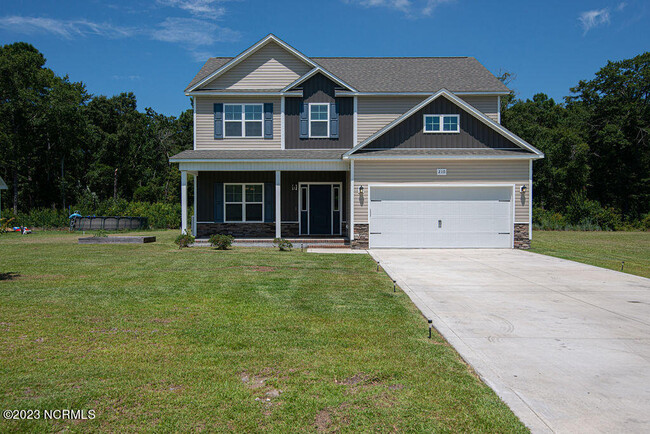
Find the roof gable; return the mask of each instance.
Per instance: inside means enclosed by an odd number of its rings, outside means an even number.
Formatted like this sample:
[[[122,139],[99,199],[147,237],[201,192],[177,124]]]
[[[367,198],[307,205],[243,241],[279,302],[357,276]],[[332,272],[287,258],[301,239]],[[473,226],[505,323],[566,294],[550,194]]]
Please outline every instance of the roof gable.
[[[317,66],[314,62],[275,36],[271,34],[266,37],[239,55],[221,64],[216,62],[215,70],[199,79],[195,78],[185,91],[189,92],[200,88],[205,89],[275,89],[279,90]]]
[[[544,154],[523,140],[492,120],[482,113],[447,90],[442,89],[429,97],[372,135],[344,154],[344,157],[348,157],[363,148],[374,148],[376,143],[378,148],[389,148],[388,142],[384,138],[385,135],[410,120],[413,125],[423,122],[413,116],[422,116],[424,109],[435,106],[431,104],[440,98],[444,98],[459,109],[471,116],[493,131],[499,134],[500,137],[492,138],[493,146],[486,146],[495,149],[499,147],[508,148],[520,148],[531,152],[540,158]],[[439,103],[436,108],[441,111]],[[434,113],[437,114],[447,114],[445,113]]]

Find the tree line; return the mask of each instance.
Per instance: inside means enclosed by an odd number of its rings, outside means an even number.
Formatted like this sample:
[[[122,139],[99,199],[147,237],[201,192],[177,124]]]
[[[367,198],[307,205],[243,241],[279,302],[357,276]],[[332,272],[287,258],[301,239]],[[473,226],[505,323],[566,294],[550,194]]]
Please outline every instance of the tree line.
[[[8,201],[14,213],[43,208],[64,210],[69,205],[110,201],[127,201],[178,204],[181,174],[169,161],[169,157],[180,151],[192,148],[193,133],[192,110],[186,110],[177,117],[160,114],[149,108],[139,112],[135,95],[129,91],[110,97],[89,94],[83,82],[73,82],[66,76],[59,76],[46,66],[44,55],[28,43],[18,42],[0,47],[0,175],[8,183]],[[546,158],[534,162],[533,202],[537,218],[553,217],[567,223],[592,223],[599,227],[612,229],[645,221],[649,225],[650,199],[650,51],[629,59],[608,63],[589,80],[580,81],[560,103],[541,93],[527,100],[519,99],[512,93],[501,100],[502,125],[545,153]],[[506,82],[513,78],[509,73],[500,78]]]

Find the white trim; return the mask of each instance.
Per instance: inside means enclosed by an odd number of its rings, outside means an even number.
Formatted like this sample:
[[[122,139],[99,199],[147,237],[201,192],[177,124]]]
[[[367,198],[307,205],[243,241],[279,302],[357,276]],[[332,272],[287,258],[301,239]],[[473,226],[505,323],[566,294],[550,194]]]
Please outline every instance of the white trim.
[[[460,114],[423,114],[423,134],[439,134],[444,133],[455,134],[460,133]],[[426,121],[428,117],[438,117],[439,121],[440,130],[435,130],[427,131],[426,126]],[[444,117],[456,117],[456,130],[444,130]]]
[[[339,91],[335,91],[335,96],[426,96],[431,95],[432,92],[357,92]],[[508,95],[510,92],[502,91],[487,92],[465,91],[461,91],[457,92],[452,92],[456,95],[469,96],[491,96]]]
[[[501,112],[500,108],[501,106],[501,97],[500,94],[497,98],[497,121],[500,125],[501,123]]]
[[[282,96],[281,99],[281,149],[285,150],[285,96]]]
[[[281,171],[277,170],[275,172],[275,238],[281,238],[281,227],[282,223],[281,218]],[[263,218],[264,216],[264,208],[263,210]]]
[[[352,92],[358,92],[354,88],[349,85],[339,78],[319,66],[317,66],[282,89],[282,92],[290,91],[290,89],[302,83],[315,75],[315,74],[320,73],[324,75],[332,81],[342,86],[348,88]]]
[[[330,138],[330,103],[308,103],[308,138]],[[327,123],[327,134],[323,136],[316,136],[312,135],[311,126],[312,120],[311,116],[313,112],[311,110],[312,106],[326,106],[327,110],[327,119],[325,120]],[[313,122],[325,122],[321,119],[313,120]]]
[[[192,96],[193,114],[193,150],[196,150],[196,145],[197,139],[196,141],[197,131],[197,115],[196,111],[197,101],[195,96]]]
[[[197,218],[197,190],[198,192],[197,183],[198,173],[193,175],[194,192],[193,197],[193,215],[192,228],[193,236],[196,237],[197,233],[197,228],[196,224]]]
[[[529,223],[528,221],[529,227],[529,240],[532,240],[532,224],[533,214],[532,216],[533,208],[533,200],[532,202],[533,194],[533,161],[531,160],[529,164],[529,183],[528,187],[529,195]]]
[[[317,67],[318,65],[306,56],[272,34],[270,34],[240,54],[194,85],[187,91],[190,92],[224,73],[247,58],[248,57],[270,42],[274,42],[278,44],[307,64],[313,67]]]
[[[262,97],[275,96],[300,97],[304,96],[302,91],[281,92],[277,91],[261,91],[231,92],[216,90],[212,91],[207,91],[185,92],[185,96],[217,96],[240,97],[244,96],[251,97],[249,96]]]
[[[383,128],[373,134],[344,154],[344,158],[370,143],[387,131],[393,128],[405,120],[435,99],[441,96],[444,96],[457,105],[467,111],[488,126],[494,129],[522,147],[536,154],[539,158],[543,158],[544,154],[485,115],[461,99],[445,89],[441,90],[433,94],[387,125]]]
[[[354,201],[355,193],[355,186],[354,173],[355,175],[354,166],[354,160],[352,160],[350,166],[350,203],[349,210],[350,208],[349,227],[349,232],[348,236],[351,242],[354,240],[354,213],[355,199]]]
[[[242,183],[229,182],[227,183],[223,183],[223,211],[224,223],[234,224],[241,223],[264,223],[264,211],[265,213],[264,204],[265,188],[264,183],[254,183],[256,182]],[[245,186],[250,185],[262,185],[262,202],[246,202],[246,196]],[[246,221],[246,204],[257,205],[262,205],[262,220],[256,221]],[[241,204],[242,208],[242,221],[231,221],[227,220],[226,206],[229,204]],[[241,186],[242,200],[241,202],[228,202],[226,194],[226,185],[237,185]]]
[[[265,115],[263,103],[223,103],[222,123],[223,139],[262,139],[265,137],[264,124],[265,123],[264,119]],[[226,120],[226,106],[241,106],[242,111],[241,112],[242,117],[240,121],[234,120]],[[261,125],[261,135],[257,136],[245,136],[245,126],[246,122],[259,122]],[[246,120],[246,115],[245,110],[247,106],[261,106],[261,120]],[[226,136],[226,122],[241,122],[241,136]]]
[[[533,154],[528,155],[499,156],[487,155],[483,156],[467,155],[446,155],[410,155],[388,156],[390,155],[382,156],[379,155],[375,156],[370,156],[352,155],[348,157],[344,157],[344,159],[355,160],[481,160],[485,159],[494,160],[532,160],[544,158]]]
[[[511,248],[514,248],[514,224],[516,224],[515,219],[515,199],[516,183],[437,183],[433,184],[403,183],[387,183],[369,182],[367,185],[368,192],[367,221],[368,227],[370,224],[370,217],[371,189],[373,187],[401,187],[405,188],[418,187],[425,187],[436,188],[441,187],[446,188],[450,187],[469,188],[475,187],[484,188],[495,187],[510,188],[512,189],[510,202],[511,210],[510,228],[511,242]],[[370,232],[369,230],[368,243],[370,243]]]
[[[353,100],[353,146],[356,146],[358,143],[358,97],[354,95]]]
[[[298,187],[299,195],[298,199],[299,225],[299,236],[320,235],[342,235],[342,225],[343,221],[342,210],[342,182],[299,182]],[[310,234],[310,186],[312,185],[330,185],[330,191],[331,200],[330,207],[331,219],[330,226],[330,234]],[[302,191],[303,187],[307,187],[307,233],[302,234],[302,213],[305,212],[302,208]],[[339,210],[334,212],[334,188],[339,187]],[[334,233],[334,213],[339,212],[339,224],[338,233]]]
[[[181,233],[187,233],[187,171],[181,171],[181,210],[182,214],[181,219]]]

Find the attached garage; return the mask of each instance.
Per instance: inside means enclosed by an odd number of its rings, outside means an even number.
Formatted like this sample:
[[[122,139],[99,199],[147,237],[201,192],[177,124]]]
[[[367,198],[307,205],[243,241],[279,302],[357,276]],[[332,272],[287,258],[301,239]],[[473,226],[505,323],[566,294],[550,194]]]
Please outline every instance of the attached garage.
[[[369,248],[513,248],[513,228],[514,210],[513,197],[514,185],[469,185],[425,186],[402,185],[398,186],[381,186],[371,185],[369,189]]]

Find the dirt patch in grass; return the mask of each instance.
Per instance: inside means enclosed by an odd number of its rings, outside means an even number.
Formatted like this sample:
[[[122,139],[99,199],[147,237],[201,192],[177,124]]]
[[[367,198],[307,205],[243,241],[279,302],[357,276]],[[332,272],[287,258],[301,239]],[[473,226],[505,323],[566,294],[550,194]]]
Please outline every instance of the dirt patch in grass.
[[[253,266],[249,268],[253,271],[266,272],[271,272],[276,271],[276,268],[275,267],[263,266]]]
[[[11,280],[17,279],[18,278],[22,276],[18,273],[14,272],[2,272],[4,273],[0,273],[0,281]]]

